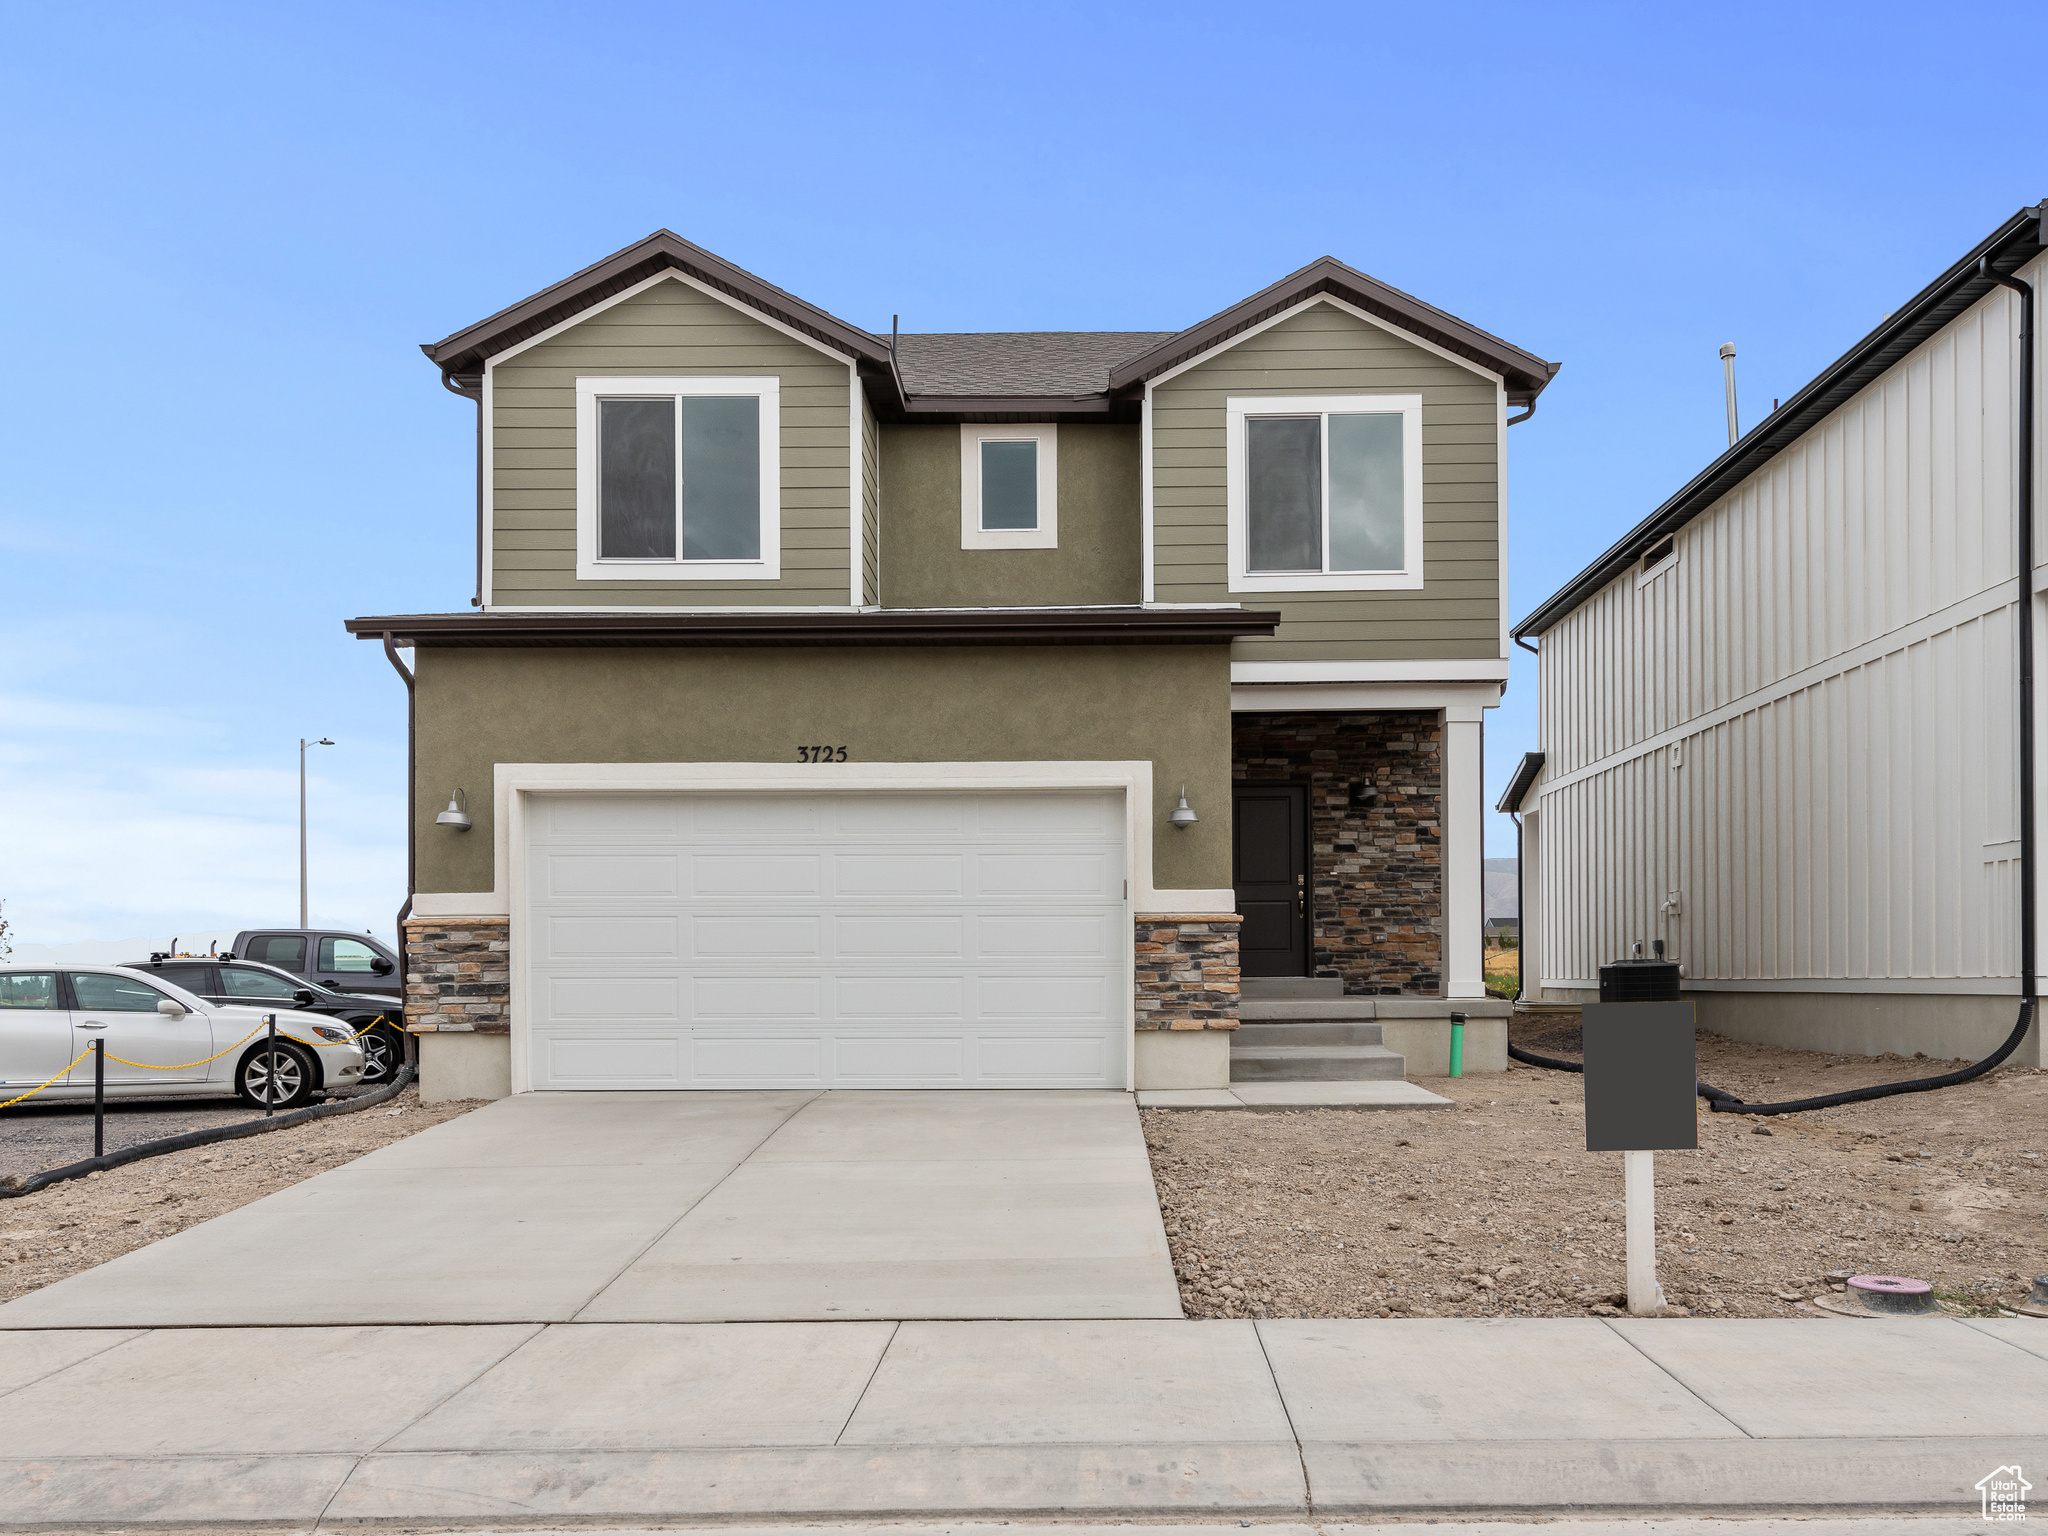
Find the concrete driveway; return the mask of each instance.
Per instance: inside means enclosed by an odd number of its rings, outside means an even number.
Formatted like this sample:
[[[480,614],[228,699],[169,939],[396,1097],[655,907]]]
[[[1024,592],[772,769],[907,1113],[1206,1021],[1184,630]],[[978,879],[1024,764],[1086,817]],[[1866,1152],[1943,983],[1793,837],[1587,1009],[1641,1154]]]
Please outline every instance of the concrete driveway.
[[[1040,1090],[1011,1092],[741,1092],[529,1094],[503,1100],[1,1307],[0,1329],[346,1324],[1121,1318],[1180,1318],[1181,1308],[1133,1098],[1116,1092]]]

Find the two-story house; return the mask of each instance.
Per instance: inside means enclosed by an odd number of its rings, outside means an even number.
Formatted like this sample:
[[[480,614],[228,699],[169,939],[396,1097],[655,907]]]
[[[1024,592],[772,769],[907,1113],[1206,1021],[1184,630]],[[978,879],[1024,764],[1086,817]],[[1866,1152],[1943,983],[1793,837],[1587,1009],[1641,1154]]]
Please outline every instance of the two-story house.
[[[477,586],[468,612],[356,618],[351,632],[383,643],[412,690],[412,897],[403,919],[426,1092],[504,1093],[536,1088],[1214,1086],[1226,1083],[1241,978],[1322,978],[1323,990],[1401,1002],[1436,1029],[1457,999],[1481,998],[1481,721],[1506,679],[1501,482],[1505,427],[1531,410],[1555,366],[1328,258],[1180,332],[878,335],[849,324],[664,231],[425,349],[445,385],[478,403]]]

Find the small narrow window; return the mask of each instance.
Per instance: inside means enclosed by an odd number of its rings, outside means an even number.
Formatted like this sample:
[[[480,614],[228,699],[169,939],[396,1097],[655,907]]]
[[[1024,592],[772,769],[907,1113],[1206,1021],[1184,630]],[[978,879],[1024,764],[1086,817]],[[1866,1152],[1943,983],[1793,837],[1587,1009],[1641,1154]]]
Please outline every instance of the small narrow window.
[[[1646,571],[1659,564],[1672,555],[1674,548],[1674,538],[1666,538],[1646,551],[1642,558],[1642,568]]]
[[[985,439],[980,442],[981,474],[981,528],[985,531],[1011,531],[1034,530],[1038,527],[1037,448],[1036,440],[1014,441]]]
[[[961,427],[961,547],[965,550],[1057,549],[1057,426],[1049,423],[1010,424],[968,424]]]

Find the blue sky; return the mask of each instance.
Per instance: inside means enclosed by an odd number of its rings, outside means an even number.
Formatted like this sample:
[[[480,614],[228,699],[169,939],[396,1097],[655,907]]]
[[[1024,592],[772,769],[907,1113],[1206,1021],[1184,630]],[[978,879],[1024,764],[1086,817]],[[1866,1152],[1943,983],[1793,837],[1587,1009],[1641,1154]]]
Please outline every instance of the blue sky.
[[[403,692],[378,650],[342,635],[351,614],[463,608],[471,588],[471,406],[445,393],[416,349],[664,225],[861,325],[912,329],[1179,329],[1327,252],[1565,366],[1534,420],[1510,434],[1511,606],[1519,618],[1725,446],[1717,344],[1736,342],[1746,418],[1796,388],[2020,205],[2048,194],[2024,61],[2039,54],[2048,14],[2037,6],[1296,6],[1281,14],[1225,5],[759,6],[513,4],[8,6],[0,75],[8,290],[0,544],[0,896],[22,942],[70,942],[288,920],[296,906],[296,740],[324,734],[311,790],[313,920],[386,932],[403,893]],[[1514,682],[1488,727],[1490,794],[1534,738],[1534,660],[1518,651]],[[1513,851],[1503,818],[1488,851]]]

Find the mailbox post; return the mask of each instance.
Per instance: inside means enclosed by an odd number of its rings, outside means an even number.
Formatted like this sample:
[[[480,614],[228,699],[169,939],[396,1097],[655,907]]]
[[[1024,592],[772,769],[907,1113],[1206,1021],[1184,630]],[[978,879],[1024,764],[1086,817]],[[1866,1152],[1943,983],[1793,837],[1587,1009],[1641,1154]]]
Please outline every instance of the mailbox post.
[[[1651,1314],[1665,1303],[1655,1269],[1654,1150],[1697,1148],[1695,1009],[1689,1001],[1590,1003],[1582,1009],[1587,1150],[1621,1152],[1624,1156],[1628,1311],[1635,1315]]]

